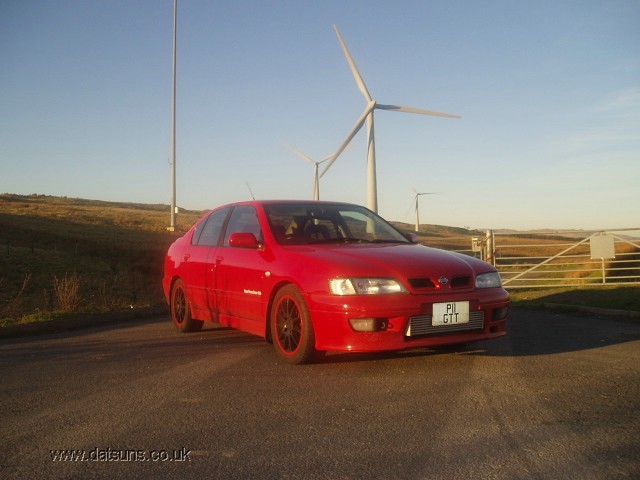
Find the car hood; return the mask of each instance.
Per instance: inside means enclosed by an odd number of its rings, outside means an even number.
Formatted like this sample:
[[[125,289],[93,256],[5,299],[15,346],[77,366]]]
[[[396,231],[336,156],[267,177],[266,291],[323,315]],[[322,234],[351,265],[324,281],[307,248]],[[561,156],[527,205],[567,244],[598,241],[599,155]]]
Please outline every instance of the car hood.
[[[494,271],[493,267],[487,263],[469,256],[415,244],[343,244],[339,245],[323,245],[302,247],[310,254],[319,260],[323,260],[330,264],[339,265],[342,274],[350,276],[390,276],[398,278],[427,277],[438,279],[443,276],[449,277],[469,275],[474,276],[480,273]]]

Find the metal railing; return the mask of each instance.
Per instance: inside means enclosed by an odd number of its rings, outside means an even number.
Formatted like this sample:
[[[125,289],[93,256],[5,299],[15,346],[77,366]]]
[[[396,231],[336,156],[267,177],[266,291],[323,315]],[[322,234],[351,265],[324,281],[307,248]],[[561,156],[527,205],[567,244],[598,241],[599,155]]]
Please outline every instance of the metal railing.
[[[622,228],[624,229],[589,231],[518,232],[495,232],[488,229],[484,235],[473,236],[429,238],[426,244],[480,258],[496,266],[502,278],[504,286],[509,289],[628,285],[640,285],[640,228]]]
[[[573,287],[607,285],[640,285],[640,242],[638,236],[640,228],[627,228],[594,232],[581,232],[582,238],[576,238],[577,232],[493,234],[492,251],[487,254],[487,259],[496,266],[502,277],[504,286],[511,289],[524,288]]]

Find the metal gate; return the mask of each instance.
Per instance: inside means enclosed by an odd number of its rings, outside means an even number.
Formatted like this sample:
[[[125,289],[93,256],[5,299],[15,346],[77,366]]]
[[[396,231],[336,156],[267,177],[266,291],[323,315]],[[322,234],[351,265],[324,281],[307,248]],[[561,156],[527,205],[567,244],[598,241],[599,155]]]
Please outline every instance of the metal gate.
[[[535,232],[499,233],[488,231],[484,237],[476,237],[472,239],[473,250],[480,252],[481,257],[496,266],[502,278],[504,286],[510,289],[521,288],[575,287],[605,285],[640,285],[640,228],[613,229],[594,232],[573,231],[544,233]]]

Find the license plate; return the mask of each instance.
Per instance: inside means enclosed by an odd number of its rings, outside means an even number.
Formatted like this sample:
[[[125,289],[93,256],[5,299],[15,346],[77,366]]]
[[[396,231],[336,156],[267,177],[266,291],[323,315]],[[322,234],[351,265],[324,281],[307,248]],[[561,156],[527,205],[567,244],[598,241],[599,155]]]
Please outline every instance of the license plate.
[[[469,301],[464,301],[462,302],[455,302],[437,303],[433,304],[432,326],[454,325],[468,323],[469,323]]]

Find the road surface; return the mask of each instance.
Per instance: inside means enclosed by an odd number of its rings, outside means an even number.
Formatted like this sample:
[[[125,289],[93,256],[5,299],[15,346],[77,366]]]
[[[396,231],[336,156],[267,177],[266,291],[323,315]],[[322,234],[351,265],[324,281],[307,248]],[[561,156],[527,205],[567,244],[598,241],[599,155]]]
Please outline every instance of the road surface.
[[[585,479],[640,478],[640,322],[522,310],[512,311],[508,337],[455,349],[415,350],[392,354],[332,354],[316,365],[291,366],[277,361],[271,346],[254,336],[215,326],[193,335],[174,332],[168,317],[73,332],[0,340],[0,478],[117,478],[372,479],[566,478]]]

